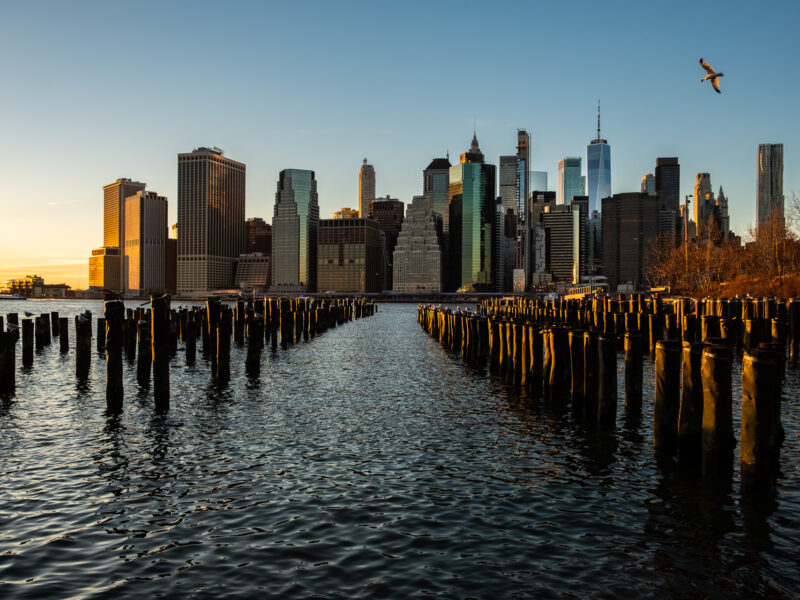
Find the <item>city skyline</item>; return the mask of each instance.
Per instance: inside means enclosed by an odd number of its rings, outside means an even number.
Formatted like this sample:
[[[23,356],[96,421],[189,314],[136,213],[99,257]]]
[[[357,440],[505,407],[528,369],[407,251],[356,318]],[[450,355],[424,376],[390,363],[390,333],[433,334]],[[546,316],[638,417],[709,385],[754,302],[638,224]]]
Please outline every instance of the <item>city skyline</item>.
[[[756,221],[756,159],[759,144],[784,145],[784,194],[800,191],[797,171],[800,122],[791,103],[799,84],[778,75],[797,68],[790,24],[800,9],[785,1],[756,12],[733,8],[720,14],[715,27],[727,33],[710,42],[684,32],[696,18],[695,5],[680,2],[668,15],[651,6],[637,7],[636,18],[611,10],[604,14],[589,3],[576,3],[575,35],[555,62],[548,53],[558,36],[545,25],[558,22],[558,7],[519,7],[520,14],[544,33],[510,41],[502,35],[506,12],[482,15],[482,55],[446,71],[428,66],[428,58],[443,42],[455,49],[463,32],[476,26],[475,18],[433,7],[430,22],[418,23],[419,4],[388,8],[367,28],[359,7],[351,6],[340,15],[323,3],[297,20],[300,8],[247,5],[237,17],[209,4],[185,23],[185,10],[175,4],[155,11],[155,4],[124,8],[90,3],[75,10],[51,3],[44,20],[35,7],[12,6],[0,27],[0,48],[19,59],[0,65],[0,77],[14,93],[1,98],[6,145],[0,151],[5,173],[0,182],[4,218],[0,246],[0,279],[35,274],[83,288],[88,284],[87,255],[103,243],[102,186],[121,177],[144,182],[170,199],[178,197],[175,155],[196,147],[217,145],[248,167],[245,216],[271,220],[275,179],[281,170],[294,167],[316,171],[321,218],[358,201],[358,167],[365,155],[376,169],[376,197],[389,195],[407,203],[422,192],[418,175],[435,157],[456,156],[468,147],[474,124],[488,164],[499,165],[499,156],[514,154],[516,130],[524,127],[531,136],[531,170],[548,172],[552,190],[561,156],[585,156],[585,147],[595,136],[595,106],[602,100],[603,135],[612,145],[612,194],[639,191],[642,174],[653,171],[657,157],[677,156],[681,165],[680,196],[692,193],[695,173],[707,171],[728,197],[731,228],[742,236]],[[497,81],[520,66],[496,60],[510,51],[525,57],[530,73],[513,98],[500,97],[490,85],[485,91],[464,76],[477,67]],[[107,24],[123,17],[132,29],[143,27],[167,43],[134,49],[118,43]],[[725,90],[719,96],[700,84],[699,55],[726,71]],[[114,90],[133,77],[159,92],[159,101],[143,105],[136,95],[121,98]],[[413,25],[420,41],[401,50],[380,43],[390,30]],[[597,27],[608,41],[603,55],[594,56],[589,47]],[[354,91],[366,67],[374,73],[373,89]],[[297,88],[274,93],[272,82],[289,76]],[[266,14],[278,28],[265,40],[259,24]],[[202,37],[214,52],[185,53]],[[742,39],[759,39],[759,53],[738,42]],[[785,57],[781,64],[764,64],[765,54]],[[203,75],[212,67],[217,77],[210,89]],[[169,202],[169,224],[176,222],[177,203]],[[367,31],[368,39],[350,40],[351,31]],[[294,40],[302,22],[309,34]]]

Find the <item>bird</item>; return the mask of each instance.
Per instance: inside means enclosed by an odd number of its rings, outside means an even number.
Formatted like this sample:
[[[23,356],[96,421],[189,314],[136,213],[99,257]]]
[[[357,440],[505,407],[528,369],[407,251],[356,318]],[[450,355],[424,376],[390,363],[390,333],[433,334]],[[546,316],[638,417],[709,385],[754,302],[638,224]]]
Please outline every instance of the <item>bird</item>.
[[[30,317],[34,316],[34,313],[26,311],[23,311],[23,312],[26,317]]]
[[[701,79],[701,82],[710,79],[711,83],[713,87],[717,93],[721,93],[719,82],[719,77],[724,76],[724,73],[720,72],[718,73],[706,62],[701,58],[699,59],[700,64],[706,72],[706,76]]]

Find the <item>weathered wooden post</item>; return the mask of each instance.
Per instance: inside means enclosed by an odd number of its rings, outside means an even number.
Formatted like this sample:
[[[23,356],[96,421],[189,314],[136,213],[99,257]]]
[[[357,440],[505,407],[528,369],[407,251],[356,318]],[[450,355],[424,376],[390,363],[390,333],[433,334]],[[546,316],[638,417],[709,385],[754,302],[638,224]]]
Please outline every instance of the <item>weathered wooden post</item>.
[[[44,340],[45,336],[43,316],[39,315],[34,318],[35,338],[35,343],[36,351],[39,352],[42,350],[45,344]]]
[[[597,417],[598,399],[599,371],[598,354],[598,335],[597,331],[591,330],[584,333],[584,418],[588,420],[593,420]]]
[[[598,377],[599,381],[598,398],[598,424],[603,428],[609,429],[614,427],[616,419],[617,397],[617,364],[615,334],[598,336],[598,358],[599,370]]]
[[[50,320],[51,316],[48,312],[41,315],[43,330],[42,335],[43,339],[42,340],[44,344],[48,346],[51,345],[52,337]]]
[[[245,363],[246,373],[252,376],[257,376],[260,370],[261,350],[263,343],[262,322],[259,314],[254,317],[248,318],[246,325],[248,343],[247,350],[247,354]]]
[[[655,354],[655,395],[653,428],[654,444],[656,451],[670,455],[677,450],[678,419],[680,402],[680,382],[681,344],[675,341],[660,340],[656,343]]]
[[[59,314],[60,313],[51,311],[50,316],[51,331],[52,337],[59,337],[60,328],[59,330],[60,323]]]
[[[153,364],[152,377],[153,383],[154,409],[159,412],[169,410],[170,406],[169,352],[170,297],[167,293],[160,296],[151,296],[151,336],[151,352]]]
[[[571,388],[571,394],[574,411],[582,413],[583,409],[584,383],[584,334],[582,330],[571,330],[568,338],[570,358]]]
[[[238,298],[235,304],[235,323],[233,333],[233,338],[235,343],[240,346],[244,344],[245,322],[244,299]]]
[[[96,348],[97,352],[102,352],[105,350],[106,338],[106,327],[105,318],[101,317],[97,319],[97,333]]]
[[[733,449],[735,445],[732,421],[732,350],[726,346],[710,346],[703,349],[701,365],[703,388],[703,434],[702,438],[703,454],[703,473],[712,477],[718,473],[726,473],[732,466]]]
[[[794,361],[800,358],[800,299],[791,299],[788,306],[789,332],[790,355],[790,359]]]
[[[703,349],[708,346],[703,343],[692,343],[684,342],[682,349],[682,388],[678,420],[678,459],[685,464],[699,464],[702,446],[702,432],[703,410],[704,403],[701,366]]]
[[[783,436],[780,421],[780,398],[779,387],[776,383],[778,379],[778,367],[774,353],[757,348],[752,352],[744,354],[742,361],[742,390],[743,394],[740,441],[740,465],[743,483],[747,488],[767,478],[777,470],[780,444]]]
[[[209,298],[206,303],[207,307],[207,326],[208,334],[209,354],[211,358],[211,365],[212,373],[216,373],[218,345],[217,341],[218,331],[218,326],[220,318],[220,298]]]
[[[91,317],[85,313],[75,317],[76,335],[76,356],[75,371],[77,379],[84,379],[88,378],[91,361],[91,350],[92,322]]]
[[[8,332],[0,331],[0,395],[9,395],[14,393],[16,381],[15,376],[15,355],[16,337],[13,332]]]
[[[29,367],[33,365],[34,345],[34,325],[32,319],[22,319],[22,359],[23,367]]]
[[[196,313],[191,312],[187,314],[182,326],[181,332],[184,341],[187,365],[194,365],[196,358],[196,345],[198,325],[196,321]]]
[[[216,381],[221,384],[227,383],[230,378],[230,353],[232,326],[232,312],[228,309],[221,311],[218,329],[218,337],[217,341],[218,345],[217,356]]]
[[[137,369],[137,381],[140,386],[146,387],[150,384],[152,360],[152,349],[150,337],[150,323],[146,320],[140,320],[138,323],[138,346]]]
[[[16,340],[19,340],[20,336],[19,320],[18,313],[8,313],[7,316],[8,327],[14,335]]]
[[[59,333],[60,351],[62,354],[69,352],[69,341],[68,326],[69,320],[65,317],[60,317],[59,320]]]
[[[123,335],[123,330],[125,318],[125,310],[123,300],[117,297],[107,296],[104,305],[104,313],[106,324],[106,391],[107,411],[112,414],[122,412],[124,395],[123,384],[122,355]]]
[[[499,322],[493,319],[488,319],[488,326],[489,357],[490,369],[494,371],[500,368],[501,327]]]
[[[643,353],[642,338],[638,331],[630,331],[625,334],[624,343],[625,377],[625,408],[627,413],[631,416],[637,416],[641,413],[642,395],[643,369]]]

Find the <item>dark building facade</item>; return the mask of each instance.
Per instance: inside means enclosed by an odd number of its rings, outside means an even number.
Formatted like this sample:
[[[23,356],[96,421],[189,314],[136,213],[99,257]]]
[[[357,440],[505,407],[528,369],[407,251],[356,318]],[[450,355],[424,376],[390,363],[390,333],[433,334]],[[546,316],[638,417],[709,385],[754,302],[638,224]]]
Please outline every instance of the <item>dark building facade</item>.
[[[357,293],[373,293],[380,292],[380,271],[381,232],[376,221],[368,218],[357,219],[327,219],[319,220],[317,258],[317,288],[320,292]]]
[[[659,197],[640,193],[622,193],[602,200],[602,256],[610,291],[614,292],[620,284],[631,284],[636,288],[644,283],[644,271],[650,247],[657,237],[659,224]]]
[[[403,202],[386,196],[378,198],[370,203],[368,210],[370,218],[376,221],[379,227],[384,233],[386,237],[386,245],[387,261],[385,277],[385,289],[391,289],[393,278],[393,255],[404,218],[405,210],[405,206]]]
[[[655,194],[659,199],[659,236],[673,236],[675,244],[683,238],[683,227],[680,217],[680,165],[677,157],[659,157],[656,162],[655,175]]]
[[[271,254],[272,226],[259,217],[253,217],[246,220],[246,249],[245,253],[260,253],[266,256]]]

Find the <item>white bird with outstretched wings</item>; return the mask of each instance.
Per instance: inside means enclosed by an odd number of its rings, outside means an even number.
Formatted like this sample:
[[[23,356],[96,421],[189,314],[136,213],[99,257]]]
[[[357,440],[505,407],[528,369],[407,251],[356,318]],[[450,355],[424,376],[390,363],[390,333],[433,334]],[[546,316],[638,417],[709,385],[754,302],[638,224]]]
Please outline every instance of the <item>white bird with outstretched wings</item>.
[[[720,72],[719,73],[715,72],[714,68],[710,66],[707,62],[700,58],[700,63],[702,67],[706,72],[706,76],[701,79],[701,83],[706,80],[710,80],[713,87],[717,93],[721,93],[719,82],[719,77],[724,76],[724,73]]]

